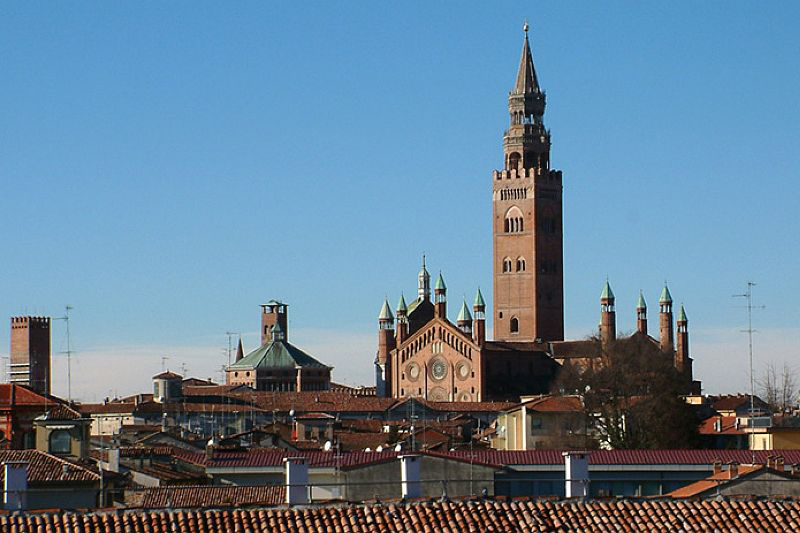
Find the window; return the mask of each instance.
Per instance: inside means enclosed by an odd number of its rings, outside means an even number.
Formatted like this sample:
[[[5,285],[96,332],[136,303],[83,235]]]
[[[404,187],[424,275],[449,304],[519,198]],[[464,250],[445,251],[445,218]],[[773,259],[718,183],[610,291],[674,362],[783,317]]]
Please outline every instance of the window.
[[[520,272],[525,271],[526,264],[525,263],[525,259],[521,257],[519,259],[518,257],[516,264],[516,268],[517,272]]]
[[[507,233],[518,233],[524,231],[524,223],[522,211],[517,206],[513,206],[506,212],[504,224],[504,231]]]
[[[54,430],[49,437],[49,452],[55,454],[69,454],[71,451],[71,440],[69,430]]]
[[[519,325],[518,320],[516,317],[512,317],[510,321],[510,332],[513,333],[518,333],[519,329]]]
[[[503,260],[503,264],[502,269],[503,273],[507,273],[512,271],[512,262],[510,258],[506,258]]]

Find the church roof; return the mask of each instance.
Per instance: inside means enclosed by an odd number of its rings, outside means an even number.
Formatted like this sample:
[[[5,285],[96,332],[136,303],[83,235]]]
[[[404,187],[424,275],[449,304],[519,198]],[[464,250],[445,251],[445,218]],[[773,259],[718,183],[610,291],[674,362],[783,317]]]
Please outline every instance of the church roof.
[[[669,290],[667,285],[665,283],[665,285],[662,291],[659,301],[659,303],[672,303],[673,301]]]
[[[407,311],[407,307],[406,303],[404,299],[404,296],[401,292],[401,297],[398,303],[397,308],[396,310],[398,314],[402,312],[406,312]]]
[[[604,287],[600,297],[602,301],[603,300],[614,300],[615,298],[614,294],[611,288],[610,284],[607,279]]]
[[[525,36],[521,58],[515,85],[514,92],[518,94],[539,93],[540,90],[535,70],[533,63],[532,56],[528,39],[528,24],[526,23],[524,28],[525,32]]]
[[[485,302],[481,293],[480,288],[478,288],[475,299],[473,305],[476,307],[485,307]]]
[[[466,300],[464,300],[460,311],[457,317],[457,321],[472,321],[472,317],[466,302]]]
[[[261,346],[230,366],[229,369],[255,369],[308,367],[327,368],[329,367],[300,349],[281,339],[278,339]]]
[[[380,320],[393,320],[394,318],[388,303],[388,299],[385,299],[378,318]]]

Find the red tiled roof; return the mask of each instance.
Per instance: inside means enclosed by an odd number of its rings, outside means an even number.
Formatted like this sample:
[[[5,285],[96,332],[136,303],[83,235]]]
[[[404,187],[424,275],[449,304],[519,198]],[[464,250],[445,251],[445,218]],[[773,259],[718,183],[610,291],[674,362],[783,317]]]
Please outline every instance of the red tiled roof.
[[[181,378],[182,380],[182,376],[172,372],[168,371],[159,374],[155,376],[153,376],[153,379],[174,379]]]
[[[28,483],[33,484],[61,482],[97,482],[100,478],[98,474],[83,466],[37,450],[5,450],[0,452],[0,464],[13,461],[22,461],[28,463]],[[0,468],[0,486],[4,480],[4,472]]]
[[[701,435],[745,435],[746,433],[743,428],[737,427],[736,423],[737,417],[733,416],[713,416],[701,422],[698,430]],[[720,430],[717,432],[717,425],[718,420],[720,424]]]
[[[131,510],[127,511],[20,513],[0,515],[0,529],[7,531],[69,531],[73,533],[103,533],[135,531],[169,532],[250,531],[360,532],[371,531],[406,532],[448,531],[453,533],[479,531],[511,532],[516,531],[683,531],[690,532],[713,531],[797,531],[800,527],[800,502],[767,500],[713,501],[680,501],[642,500],[563,502],[525,499],[510,501],[455,501],[349,506],[330,506],[294,509],[170,510]]]
[[[264,505],[271,506],[283,504],[286,500],[286,494],[284,485],[266,485],[264,486],[204,486],[153,488],[145,490],[137,507],[141,507],[145,509],[168,508],[218,507],[236,507],[248,505]]]
[[[699,495],[709,490],[757,471],[766,468],[766,465],[738,465],[738,473],[735,477],[731,478],[731,472],[727,469],[716,473],[709,477],[678,489],[666,495],[675,498],[686,498]]]
[[[581,399],[576,396],[543,396],[545,397],[537,398],[517,405],[525,405],[527,409],[542,412],[580,412],[584,409]]]
[[[751,463],[754,456],[757,464],[767,462],[767,458],[775,454],[775,451],[725,450],[597,450],[590,453],[589,460],[590,464],[616,465],[658,465],[667,464],[690,465],[710,465],[717,461],[728,462]],[[488,463],[508,465],[564,465],[564,460],[561,450],[540,450],[518,451],[482,450],[471,452],[462,451],[442,452],[450,455],[456,455],[473,452],[476,458]],[[800,463],[800,450],[780,450],[787,464]]]
[[[734,410],[741,407],[749,407],[751,399],[750,395],[737,394],[739,395],[730,395],[715,397],[712,403],[712,408],[716,410]],[[753,400],[754,406],[761,408],[767,407],[767,405],[762,399],[754,395]]]

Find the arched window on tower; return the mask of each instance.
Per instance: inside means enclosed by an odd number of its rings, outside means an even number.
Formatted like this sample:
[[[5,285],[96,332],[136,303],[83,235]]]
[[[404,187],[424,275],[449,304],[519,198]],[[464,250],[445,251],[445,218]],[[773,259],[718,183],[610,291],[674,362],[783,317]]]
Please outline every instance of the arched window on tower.
[[[521,272],[525,271],[526,263],[524,258],[520,257],[519,259],[518,257],[516,264],[516,268],[517,272]]]
[[[502,269],[503,273],[513,272],[512,271],[512,260],[509,258],[505,258],[503,261],[503,265]]]
[[[510,320],[510,332],[513,333],[518,333],[519,331],[519,323],[517,318],[513,316]]]
[[[521,210],[517,206],[513,206],[506,211],[504,226],[506,233],[518,233],[523,231],[524,229],[523,215]]]
[[[512,152],[508,157],[508,170],[518,169],[519,163],[521,156],[518,152]]]

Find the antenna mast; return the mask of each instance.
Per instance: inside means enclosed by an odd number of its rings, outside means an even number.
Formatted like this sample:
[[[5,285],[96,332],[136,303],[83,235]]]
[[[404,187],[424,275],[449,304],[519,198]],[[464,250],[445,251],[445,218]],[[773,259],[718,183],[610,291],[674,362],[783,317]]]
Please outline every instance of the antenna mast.
[[[71,356],[72,352],[71,347],[70,322],[70,312],[74,307],[70,305],[65,305],[65,317],[56,318],[53,320],[64,320],[66,327],[66,351],[60,353],[66,353],[67,357],[68,391],[68,400],[70,403],[72,399],[71,394]]]
[[[752,301],[752,288],[757,284],[751,281],[747,281],[747,288],[746,293],[734,295],[734,297],[741,297],[746,299],[747,303],[746,307],[748,314],[748,325],[747,329],[741,331],[748,333],[750,385],[750,412],[749,423],[752,433],[754,413],[754,389],[755,385],[753,355],[753,334],[755,331],[752,326],[752,311],[754,308]],[[755,455],[753,452],[753,465],[755,462]],[[763,306],[758,307],[763,309]]]

